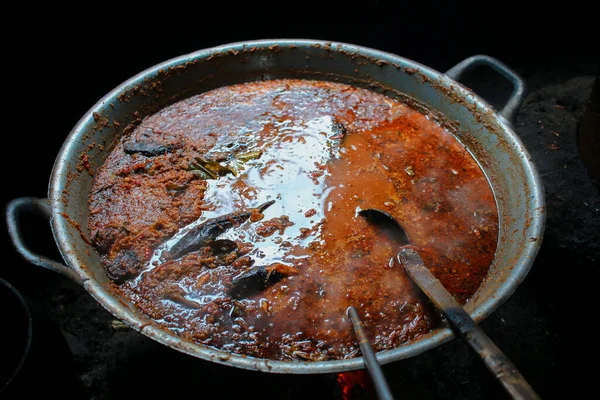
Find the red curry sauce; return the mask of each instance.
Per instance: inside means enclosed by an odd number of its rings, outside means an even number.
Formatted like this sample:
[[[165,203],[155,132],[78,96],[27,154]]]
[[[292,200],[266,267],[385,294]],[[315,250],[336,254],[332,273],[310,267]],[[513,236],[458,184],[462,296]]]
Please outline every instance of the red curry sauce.
[[[162,326],[189,340],[234,353],[279,360],[324,360],[354,357],[359,349],[346,313],[348,305],[357,306],[376,351],[397,347],[432,329],[440,318],[400,267],[389,263],[399,246],[356,213],[363,208],[378,208],[399,220],[427,265],[455,297],[463,304],[475,293],[493,260],[497,239],[497,213],[493,193],[475,160],[449,132],[425,115],[392,98],[361,88],[323,81],[277,80],[223,87],[171,105],[145,120],[113,149],[96,177],[89,201],[89,226],[93,241],[117,290]],[[211,240],[176,251],[188,231],[208,232],[209,225],[218,231]],[[251,286],[234,291],[249,276]],[[256,207],[270,201],[275,201],[262,211]]]

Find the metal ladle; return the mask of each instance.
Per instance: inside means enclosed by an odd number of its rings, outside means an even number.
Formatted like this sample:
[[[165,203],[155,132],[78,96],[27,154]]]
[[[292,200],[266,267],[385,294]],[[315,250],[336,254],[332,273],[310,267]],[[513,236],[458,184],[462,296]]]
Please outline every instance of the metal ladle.
[[[509,359],[493,342],[475,322],[465,310],[443,286],[424,264],[417,251],[410,244],[407,234],[399,223],[387,213],[376,209],[361,210],[358,214],[366,218],[369,223],[376,224],[402,246],[396,257],[397,261],[403,266],[411,278],[446,317],[454,331],[459,334],[482,359],[489,371],[493,373],[513,399],[527,400],[540,399],[540,398]]]

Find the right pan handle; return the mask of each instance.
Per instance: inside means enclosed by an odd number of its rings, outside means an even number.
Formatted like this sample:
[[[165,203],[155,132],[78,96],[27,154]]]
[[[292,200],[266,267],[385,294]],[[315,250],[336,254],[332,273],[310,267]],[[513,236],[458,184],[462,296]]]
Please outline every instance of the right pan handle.
[[[462,61],[447,71],[445,75],[454,80],[460,82],[466,74],[476,67],[483,65],[491,67],[512,83],[513,87],[513,91],[508,101],[499,112],[501,116],[505,118],[510,124],[514,123],[516,115],[526,96],[526,87],[524,79],[511,68],[497,59],[486,55],[475,55]]]

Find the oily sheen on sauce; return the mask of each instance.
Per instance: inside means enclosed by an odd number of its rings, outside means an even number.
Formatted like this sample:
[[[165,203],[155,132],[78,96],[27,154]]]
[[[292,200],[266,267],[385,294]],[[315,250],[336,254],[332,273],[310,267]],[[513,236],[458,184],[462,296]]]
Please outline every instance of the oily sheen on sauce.
[[[89,230],[116,291],[158,323],[189,340],[237,354],[280,360],[327,360],[354,357],[360,350],[345,312],[351,304],[358,308],[375,351],[397,347],[434,328],[440,317],[400,267],[388,264],[399,246],[356,213],[364,208],[376,208],[387,212],[402,224],[428,267],[462,305],[475,293],[493,260],[498,234],[498,218],[493,194],[478,164],[453,135],[426,115],[393,98],[366,89],[333,82],[301,80],[273,80],[224,87],[180,101],[146,118],[113,148],[97,174],[89,198]],[[187,235],[210,235],[175,257],[170,250]],[[261,211],[256,207],[274,201]]]

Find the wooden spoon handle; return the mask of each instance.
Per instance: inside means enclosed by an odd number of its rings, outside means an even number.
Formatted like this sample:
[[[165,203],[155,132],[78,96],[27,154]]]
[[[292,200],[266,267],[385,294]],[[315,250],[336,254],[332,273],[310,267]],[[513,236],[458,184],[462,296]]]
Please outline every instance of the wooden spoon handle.
[[[403,265],[408,274],[436,306],[443,312],[450,324],[482,359],[487,367],[499,380],[510,395],[515,399],[531,400],[540,398],[508,358],[493,342],[454,298],[435,277],[424,264],[417,251],[409,246],[404,246],[397,255],[398,262]]]

